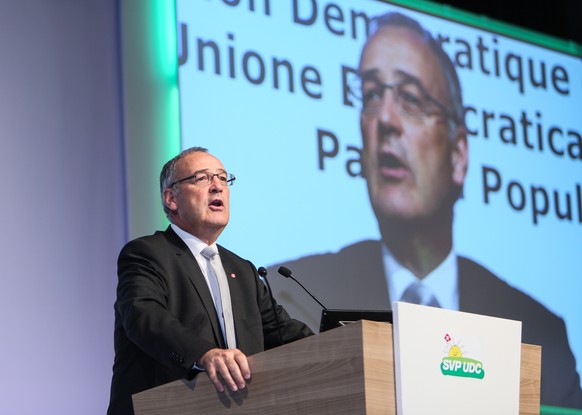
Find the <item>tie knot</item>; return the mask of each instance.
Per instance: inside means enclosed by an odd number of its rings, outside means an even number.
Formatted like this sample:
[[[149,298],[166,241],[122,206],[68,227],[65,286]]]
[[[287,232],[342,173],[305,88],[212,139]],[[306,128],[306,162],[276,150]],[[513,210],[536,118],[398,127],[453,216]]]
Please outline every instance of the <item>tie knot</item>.
[[[201,252],[201,253],[205,258],[210,259],[211,259],[218,254],[218,249],[217,251],[216,245],[212,245],[204,248]]]
[[[401,300],[402,301],[410,303],[431,306],[436,307],[440,307],[440,306],[434,295],[423,285],[418,282],[412,282],[408,287],[403,294]]]

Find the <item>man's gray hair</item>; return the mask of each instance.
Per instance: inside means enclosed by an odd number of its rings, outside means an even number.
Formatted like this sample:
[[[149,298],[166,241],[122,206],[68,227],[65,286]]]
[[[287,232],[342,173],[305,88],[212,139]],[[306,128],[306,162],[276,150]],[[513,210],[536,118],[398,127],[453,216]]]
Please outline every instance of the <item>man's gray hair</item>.
[[[449,127],[452,133],[457,125],[464,126],[464,109],[462,99],[462,92],[460,82],[454,65],[449,57],[443,49],[440,43],[434,38],[430,32],[422,27],[416,20],[397,12],[391,12],[375,17],[371,20],[370,27],[369,38],[381,29],[385,27],[402,27],[407,28],[421,36],[428,46],[434,53],[444,76],[447,89],[449,93],[452,109],[450,111],[455,120],[450,120]]]
[[[170,219],[170,211],[166,205],[164,199],[164,190],[170,187],[171,184],[177,180],[175,176],[177,163],[184,157],[189,154],[197,152],[201,152],[208,153],[208,149],[201,147],[192,147],[183,151],[179,154],[167,162],[166,162],[161,171],[160,176],[160,192],[162,201],[163,209],[167,217]],[[176,193],[180,192],[176,189]]]

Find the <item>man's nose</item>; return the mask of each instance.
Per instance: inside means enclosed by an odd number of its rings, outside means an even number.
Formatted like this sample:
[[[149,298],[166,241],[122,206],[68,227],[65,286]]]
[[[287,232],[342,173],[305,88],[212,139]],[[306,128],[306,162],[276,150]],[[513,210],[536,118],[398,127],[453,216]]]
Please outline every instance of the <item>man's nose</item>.
[[[378,117],[380,121],[384,123],[400,121],[401,113],[396,99],[396,95],[393,89],[385,89],[382,98],[378,112]]]
[[[221,192],[224,186],[227,186],[220,179],[218,175],[213,175],[211,179],[210,185],[210,191],[213,192]]]
[[[379,132],[384,138],[401,135],[403,128],[402,121],[402,115],[393,90],[386,89],[383,94],[381,104],[376,115],[376,120]]]

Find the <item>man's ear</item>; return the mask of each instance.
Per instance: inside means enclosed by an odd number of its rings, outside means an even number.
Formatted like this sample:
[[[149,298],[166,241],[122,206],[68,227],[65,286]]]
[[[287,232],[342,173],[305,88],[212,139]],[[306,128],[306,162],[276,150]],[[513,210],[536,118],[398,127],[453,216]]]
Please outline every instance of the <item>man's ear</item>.
[[[466,130],[464,126],[457,126],[451,155],[452,171],[452,179],[455,184],[460,187],[463,186],[468,166],[468,146]]]
[[[166,188],[163,192],[163,200],[165,205],[171,212],[175,212],[177,209],[177,204],[176,197],[174,191],[170,188]]]

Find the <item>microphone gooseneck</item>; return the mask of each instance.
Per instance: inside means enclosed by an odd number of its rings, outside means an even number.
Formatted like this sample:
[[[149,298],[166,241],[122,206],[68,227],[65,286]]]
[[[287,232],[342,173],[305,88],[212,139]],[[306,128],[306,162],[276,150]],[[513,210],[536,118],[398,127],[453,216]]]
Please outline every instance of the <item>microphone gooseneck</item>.
[[[275,322],[277,329],[280,341],[280,345],[283,345],[284,343],[279,321],[276,309],[275,302],[270,285],[267,278],[267,271],[265,267],[259,267],[258,270],[259,275],[264,281],[267,287],[271,303],[272,310],[275,318]]]
[[[278,270],[279,274],[287,278],[289,278],[296,282],[308,295],[312,298],[325,310],[327,310],[327,307],[320,301],[308,290],[295,278],[294,277],[290,269],[286,268],[288,267],[281,266]]]

